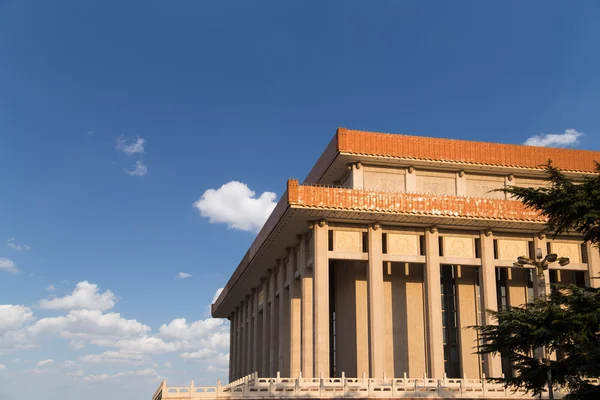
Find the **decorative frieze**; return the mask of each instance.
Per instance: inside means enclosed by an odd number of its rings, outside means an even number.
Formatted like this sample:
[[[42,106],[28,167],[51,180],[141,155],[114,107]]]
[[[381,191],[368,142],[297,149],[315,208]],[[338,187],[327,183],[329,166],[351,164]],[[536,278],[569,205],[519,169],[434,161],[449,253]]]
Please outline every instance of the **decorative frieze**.
[[[343,252],[361,252],[362,250],[361,236],[362,236],[361,232],[355,231],[348,231],[334,230],[333,233],[333,240],[334,242],[333,247],[334,251]]]
[[[550,249],[552,253],[556,253],[560,257],[568,257],[571,263],[581,263],[581,247],[578,243],[558,242],[550,242]]]
[[[387,254],[398,255],[416,256],[420,254],[419,243],[419,236],[414,234],[405,234],[387,233]]]
[[[529,251],[528,246],[528,242],[524,240],[506,240],[502,239],[497,241],[498,259],[507,260],[515,260],[521,256],[528,256]]]
[[[444,257],[469,258],[475,258],[475,242],[473,238],[454,237],[450,236],[443,236],[443,253]]]

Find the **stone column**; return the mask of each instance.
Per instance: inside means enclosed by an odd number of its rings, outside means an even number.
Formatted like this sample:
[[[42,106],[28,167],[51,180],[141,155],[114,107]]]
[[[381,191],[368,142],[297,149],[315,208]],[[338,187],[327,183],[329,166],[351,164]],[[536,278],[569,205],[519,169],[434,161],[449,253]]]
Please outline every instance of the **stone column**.
[[[494,239],[491,231],[486,231],[480,234],[481,252],[481,259],[482,263],[481,270],[481,281],[480,286],[482,303],[481,318],[481,322],[485,325],[493,324],[496,322],[485,310],[492,310],[497,311],[496,273],[495,257],[494,252]],[[491,377],[500,377],[502,373],[501,357],[498,355],[485,354],[484,359],[486,367],[486,376]]]
[[[270,377],[275,377],[278,370],[278,337],[278,331],[277,327],[279,310],[276,306],[275,288],[276,284],[276,271],[274,268],[271,272],[271,277],[269,281],[269,297],[270,305],[269,303],[270,317],[270,342],[269,361]]]
[[[242,343],[242,319],[243,309],[240,305],[236,309],[236,331],[237,329],[236,338],[236,364],[235,379],[241,378],[242,374],[242,354],[243,350]]]
[[[417,189],[416,174],[414,167],[410,167],[406,169],[405,180],[406,192],[416,192]]]
[[[252,305],[253,301],[251,296],[247,296],[247,300],[246,303],[247,307],[247,311],[246,347],[247,358],[246,363],[246,375],[251,374],[252,372],[253,347],[252,328]]]
[[[350,170],[351,176],[351,187],[355,189],[364,189],[364,168],[363,170],[362,165],[359,161],[358,163],[354,163],[348,166]]]
[[[260,344],[261,339],[259,335],[259,319],[258,304],[259,300],[260,286],[254,291],[253,298],[253,321],[252,325],[253,329],[252,334],[253,338],[252,345],[252,351],[253,355],[252,360],[252,366],[251,371],[255,372],[259,371],[260,366],[259,361],[260,361],[259,352],[261,351]]]
[[[288,268],[287,275],[290,282],[289,287],[289,294],[290,338],[289,353],[288,358],[290,361],[290,377],[297,377],[301,369],[301,337],[302,333],[301,328],[301,281],[295,277],[295,270],[299,270],[304,263],[303,250],[303,242],[301,239],[300,247],[297,254],[293,248],[289,254],[291,262],[288,263]]]
[[[384,308],[383,295],[383,271],[382,248],[382,231],[378,223],[368,228],[368,248],[369,254],[367,282],[368,287],[369,343],[370,375],[373,379],[383,377],[384,369],[384,335],[383,312]]]
[[[330,377],[330,331],[329,278],[328,241],[328,227],[326,221],[320,221],[314,224],[313,230],[314,262],[313,272],[314,276],[314,373],[318,378],[321,374],[325,377]]]
[[[585,244],[585,249],[587,257],[588,270],[585,274],[586,280],[586,286],[596,288],[600,288],[600,253],[598,248],[589,242]]]
[[[546,297],[550,295],[550,281],[549,270],[544,271],[543,277],[538,275],[537,270],[534,269],[533,275],[534,289],[534,296],[537,297],[543,296],[543,288],[545,288]],[[547,240],[545,234],[541,233],[534,237],[534,252],[533,256],[535,260],[537,248],[541,249],[543,258],[547,255]]]
[[[301,258],[305,261],[300,264],[301,272],[301,290],[302,294],[301,298],[302,328],[302,361],[301,369],[304,377],[313,377],[313,315],[313,271],[306,263],[307,252],[306,245],[306,236],[301,236]]]
[[[240,372],[239,377],[246,376],[247,356],[247,352],[246,335],[247,331],[246,327],[247,313],[247,309],[246,302],[242,301],[240,305],[240,367]]]
[[[235,360],[236,354],[235,352],[236,348],[235,344],[236,338],[236,313],[235,311],[231,314],[230,319],[230,350],[229,373],[229,382],[234,381],[235,369]]]
[[[264,377],[271,377],[270,364],[270,355],[271,331],[270,327],[271,319],[270,293],[271,295],[270,284],[270,277],[268,277],[263,284],[264,291],[263,310],[263,328],[262,330],[264,338],[262,348],[262,360],[261,375]]]
[[[462,171],[457,172],[456,175],[456,192],[457,196],[467,196],[467,179],[464,171],[460,170]]]
[[[427,323],[428,371],[428,375],[433,378],[439,379],[443,378],[444,370],[444,355],[443,340],[440,279],[441,279],[439,252],[439,237],[437,228],[432,227],[425,230],[426,263],[424,278],[426,293]]]
[[[286,276],[286,264],[284,260],[281,260],[279,266],[278,280],[279,296],[279,361],[278,363],[281,376],[286,377],[290,377],[289,364],[289,354],[290,322],[289,313],[290,309],[289,300],[289,288],[286,283],[290,282]]]

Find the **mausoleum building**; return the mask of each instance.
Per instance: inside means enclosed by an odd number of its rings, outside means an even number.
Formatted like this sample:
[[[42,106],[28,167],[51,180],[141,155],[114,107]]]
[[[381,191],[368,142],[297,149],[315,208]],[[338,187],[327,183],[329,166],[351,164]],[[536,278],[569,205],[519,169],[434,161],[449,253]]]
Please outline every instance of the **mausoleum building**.
[[[539,187],[546,185],[544,167],[548,160],[574,179],[594,173],[594,160],[600,160],[600,152],[465,141],[339,129],[302,184],[290,179],[285,192],[211,309],[213,317],[230,320],[230,383],[244,376],[263,377],[348,377],[369,378],[412,377],[478,379],[512,373],[511,366],[498,357],[477,355],[477,332],[470,326],[494,323],[484,310],[524,304],[550,283],[572,283],[598,287],[600,280],[590,279],[600,275],[600,255],[597,248],[582,242],[582,237],[567,235],[554,238],[544,235],[545,218],[497,189],[513,186]],[[534,256],[536,249],[570,258],[568,266],[552,264],[542,280],[529,268],[513,266],[518,256]]]

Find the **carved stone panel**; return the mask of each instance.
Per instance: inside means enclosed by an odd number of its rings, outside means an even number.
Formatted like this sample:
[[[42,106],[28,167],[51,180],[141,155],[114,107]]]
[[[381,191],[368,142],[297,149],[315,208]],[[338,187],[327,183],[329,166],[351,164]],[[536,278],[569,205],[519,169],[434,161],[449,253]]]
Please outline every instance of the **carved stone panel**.
[[[568,257],[572,263],[581,263],[581,249],[580,245],[576,243],[558,242],[550,242],[550,249],[552,253],[556,253],[560,257]]]
[[[471,238],[450,237],[444,236],[443,239],[443,253],[444,257],[471,258],[475,258],[475,240]]]
[[[364,188],[371,190],[388,191],[405,192],[405,182],[404,175],[399,173],[367,171],[366,171],[364,173]]]
[[[396,234],[388,233],[387,236],[387,254],[398,255],[416,256],[420,255],[419,246],[419,236],[414,234]]]
[[[505,199],[506,195],[501,192],[494,192],[495,189],[500,189],[504,187],[504,178],[487,177],[475,176],[476,177],[467,176],[467,196],[472,197],[478,197],[498,199]]]
[[[362,252],[362,247],[361,239],[362,235],[361,232],[345,231],[339,231],[337,230],[333,232],[334,240],[334,245],[333,247],[334,251],[345,252]]]
[[[517,257],[523,256],[527,257],[529,255],[528,242],[524,240],[498,240],[497,243],[498,255],[498,259],[507,260],[511,260],[516,261]]]
[[[447,177],[443,176],[417,175],[417,192],[421,193],[437,195],[456,195],[456,179],[452,176]]]

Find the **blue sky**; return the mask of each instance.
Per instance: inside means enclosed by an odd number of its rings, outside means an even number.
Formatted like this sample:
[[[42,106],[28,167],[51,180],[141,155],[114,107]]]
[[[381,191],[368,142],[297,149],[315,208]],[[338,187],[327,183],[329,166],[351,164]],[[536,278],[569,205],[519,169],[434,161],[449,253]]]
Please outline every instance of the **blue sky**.
[[[208,305],[238,263],[289,177],[303,179],[339,126],[356,129],[520,144],[535,135],[534,143],[598,150],[600,140],[599,24],[600,6],[596,1],[560,2],[556,1],[448,2],[402,1],[357,2],[351,1],[256,2],[202,1],[30,1],[0,0],[0,257],[0,370],[0,398],[11,400],[43,395],[50,400],[77,398],[75,390],[93,388],[87,398],[105,398],[116,390],[132,399],[149,399],[162,377],[177,385],[194,378],[197,384],[226,379],[227,324],[209,320]]]

